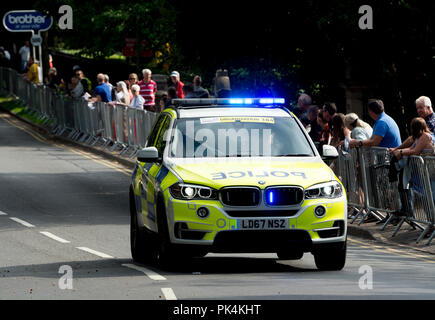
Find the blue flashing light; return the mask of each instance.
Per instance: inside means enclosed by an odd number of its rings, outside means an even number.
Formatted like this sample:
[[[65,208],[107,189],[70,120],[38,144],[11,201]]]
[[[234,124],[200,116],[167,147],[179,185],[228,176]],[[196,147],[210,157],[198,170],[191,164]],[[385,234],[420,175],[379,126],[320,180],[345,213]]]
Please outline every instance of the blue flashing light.
[[[243,99],[237,98],[235,99],[231,99],[229,100],[229,104],[243,104]]]
[[[259,103],[262,104],[272,104],[274,103],[274,99],[272,98],[260,98]]]
[[[248,99],[244,99],[244,104],[253,104],[253,99],[249,98]]]
[[[268,200],[269,204],[273,204],[274,200],[274,196],[273,191],[269,191],[269,195],[268,193],[269,197],[269,202]]]
[[[285,104],[285,99],[283,98],[274,98],[274,103],[277,104]]]

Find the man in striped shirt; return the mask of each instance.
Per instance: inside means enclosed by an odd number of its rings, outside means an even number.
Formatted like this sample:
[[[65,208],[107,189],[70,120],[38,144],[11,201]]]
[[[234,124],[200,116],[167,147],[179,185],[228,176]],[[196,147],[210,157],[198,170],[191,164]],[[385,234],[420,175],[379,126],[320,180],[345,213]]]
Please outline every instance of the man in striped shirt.
[[[143,80],[141,80],[138,84],[140,88],[140,94],[144,99],[145,100],[144,105],[144,109],[150,111],[155,111],[155,94],[157,90],[157,86],[156,82],[151,79],[152,72],[148,69],[145,69],[142,71],[143,75]]]

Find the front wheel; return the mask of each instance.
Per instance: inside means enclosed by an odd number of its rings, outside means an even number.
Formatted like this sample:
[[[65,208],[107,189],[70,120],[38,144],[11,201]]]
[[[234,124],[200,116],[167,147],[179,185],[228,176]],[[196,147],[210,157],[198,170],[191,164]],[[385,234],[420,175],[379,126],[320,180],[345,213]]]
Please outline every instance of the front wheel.
[[[169,269],[173,267],[176,259],[179,255],[174,244],[170,240],[168,224],[166,218],[166,213],[163,204],[160,204],[157,209],[158,211],[158,235],[159,239],[158,252],[158,262],[159,266],[163,269]]]
[[[156,260],[157,256],[157,252],[156,247],[154,236],[147,230],[143,227],[140,227],[138,223],[136,207],[133,200],[130,203],[131,220],[130,223],[130,244],[133,261],[141,263],[152,263]]]
[[[346,261],[346,255],[347,247],[346,243],[340,248],[326,249],[313,254],[315,259],[315,264],[319,270],[332,271],[337,271],[342,270],[344,266]]]

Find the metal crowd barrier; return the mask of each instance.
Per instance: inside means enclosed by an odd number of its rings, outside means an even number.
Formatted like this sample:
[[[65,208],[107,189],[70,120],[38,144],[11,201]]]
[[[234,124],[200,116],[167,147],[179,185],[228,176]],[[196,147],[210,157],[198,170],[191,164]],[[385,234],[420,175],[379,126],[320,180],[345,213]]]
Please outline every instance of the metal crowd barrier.
[[[50,127],[52,133],[59,136],[64,135],[71,139],[90,145],[99,145],[103,149],[110,148],[112,152],[118,149],[119,154],[126,154],[131,151],[130,157],[134,157],[140,149],[145,147],[147,137],[158,114],[118,104],[114,105],[109,103],[97,102],[90,104],[84,99],[75,99],[71,97],[62,95],[55,90],[42,85],[36,85],[25,80],[16,70],[0,67],[0,93],[7,95],[14,95],[24,102],[30,113],[38,117],[46,126]]]
[[[432,190],[431,183],[425,162],[421,156],[411,156],[408,160],[406,169],[409,180],[409,186],[411,198],[412,212],[413,213],[412,220],[427,225],[424,231],[418,239],[418,243],[434,224],[434,203],[432,195]]]
[[[359,156],[358,149],[350,149],[347,153],[342,150],[339,151],[341,155],[338,160],[339,164],[339,175],[344,186],[346,191],[348,200],[348,205],[357,213],[354,213],[354,219],[352,222],[361,214],[363,214],[364,204],[364,198],[362,190],[362,181],[360,172],[359,167]]]
[[[435,212],[435,160],[435,156],[427,156],[425,157],[424,158],[424,163],[428,178],[429,178],[430,184],[430,188],[427,188],[431,191],[431,195],[432,201],[432,212]],[[427,244],[431,242],[435,235],[435,230],[433,230],[431,235],[429,237]],[[432,220],[434,226],[435,223],[435,213],[432,216],[433,222]],[[431,230],[430,229],[426,231],[426,233]]]
[[[351,224],[359,217],[363,216],[357,225],[360,225],[371,213],[380,221],[386,212],[391,214],[380,230],[384,230],[394,217],[398,217],[400,220],[392,235],[395,236],[402,226],[406,222],[414,228],[418,228],[423,231],[418,238],[417,243],[426,235],[430,235],[426,244],[429,245],[435,234],[433,230],[435,226],[435,157],[431,156],[426,157],[416,156],[411,156],[404,160],[406,164],[403,173],[406,184],[400,189],[399,184],[404,182],[399,178],[394,182],[389,182],[390,156],[387,148],[369,147],[351,149],[346,153],[339,149],[339,157],[337,166],[334,170],[346,189],[349,207],[356,211],[352,218]],[[399,210],[408,211],[408,215],[396,215]]]

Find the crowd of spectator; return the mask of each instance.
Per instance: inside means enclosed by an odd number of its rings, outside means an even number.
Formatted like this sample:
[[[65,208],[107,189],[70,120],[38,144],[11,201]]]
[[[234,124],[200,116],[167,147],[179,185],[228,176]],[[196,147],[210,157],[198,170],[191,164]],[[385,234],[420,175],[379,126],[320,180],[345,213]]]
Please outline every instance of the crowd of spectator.
[[[367,104],[368,114],[373,121],[373,128],[355,113],[344,114],[338,113],[335,103],[326,101],[320,109],[317,105],[312,105],[311,97],[304,93],[299,96],[297,105],[293,108],[293,112],[305,127],[309,134],[320,150],[322,145],[329,144],[336,147],[341,146],[345,149],[359,147],[386,147],[391,155],[389,182],[399,181],[398,187],[401,205],[400,210],[394,212],[394,218],[390,221],[394,224],[398,222],[398,216],[411,215],[413,211],[411,190],[405,186],[409,183],[409,179],[404,172],[405,163],[403,158],[407,156],[426,154],[433,155],[435,151],[435,115],[432,108],[431,100],[424,95],[415,100],[416,112],[418,116],[412,119],[410,125],[411,135],[402,143],[400,131],[396,121],[386,113],[383,101],[378,99],[370,99]],[[388,213],[385,218],[377,223],[385,223],[389,217]],[[435,201],[435,191],[433,197]],[[432,188],[435,188],[434,182]]]
[[[110,83],[109,75],[101,73],[97,74],[95,80],[96,85],[85,75],[85,71],[78,65],[73,66],[71,75],[59,75],[58,70],[54,67],[52,58],[50,59],[49,68],[46,77],[43,76],[39,61],[35,60],[31,53],[30,41],[26,41],[18,51],[20,64],[18,70],[23,76],[24,79],[35,84],[39,85],[43,84],[63,95],[79,99],[84,99],[91,103],[100,101],[114,105],[120,104],[153,112],[160,112],[171,104],[171,99],[182,98],[205,98],[210,97],[208,90],[202,87],[202,80],[199,75],[195,75],[191,83],[183,83],[180,78],[180,73],[177,71],[172,71],[168,78],[168,86],[167,90],[159,92],[159,97],[156,96],[158,89],[158,85],[152,78],[152,71],[149,69],[143,69],[141,78],[135,73],[129,74],[128,79],[119,81],[114,85]],[[12,67],[10,53],[2,47],[0,47],[0,67]]]
[[[30,44],[27,40],[18,52],[21,62],[20,67],[24,78],[36,84],[43,83],[47,86],[72,97],[85,99],[90,102],[100,101],[113,104],[121,104],[149,111],[159,112],[168,107],[172,99],[179,98],[205,98],[210,97],[209,91],[202,87],[202,78],[198,75],[194,76],[191,83],[182,83],[179,71],[172,71],[169,76],[169,88],[161,94],[160,99],[155,99],[158,88],[157,84],[152,78],[152,71],[146,68],[142,70],[141,80],[136,73],[129,74],[128,79],[117,82],[115,86],[110,83],[109,75],[101,73],[97,74],[95,88],[80,66],[76,65],[72,68],[72,73],[67,82],[61,77],[51,63],[46,77],[42,81],[42,74],[38,62],[34,60],[30,52]],[[338,112],[335,102],[327,101],[320,105],[314,104],[312,98],[306,93],[302,93],[292,111],[299,119],[308,132],[313,141],[319,145],[330,144],[337,147],[347,142],[351,148],[358,146],[376,146],[388,148],[395,157],[399,158],[403,155],[418,154],[433,142],[425,133],[418,137],[414,134],[409,137],[402,143],[399,128],[395,120],[386,113],[383,102],[378,99],[370,99],[367,105],[368,115],[374,122],[373,128],[355,113],[344,114]],[[435,117],[430,99],[423,96],[416,100],[416,110],[419,117],[412,120],[411,129],[421,124],[423,119],[433,139],[435,130]],[[7,66],[10,59],[10,53],[0,46],[0,66]]]

